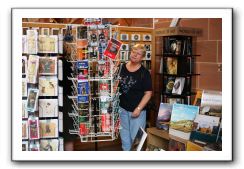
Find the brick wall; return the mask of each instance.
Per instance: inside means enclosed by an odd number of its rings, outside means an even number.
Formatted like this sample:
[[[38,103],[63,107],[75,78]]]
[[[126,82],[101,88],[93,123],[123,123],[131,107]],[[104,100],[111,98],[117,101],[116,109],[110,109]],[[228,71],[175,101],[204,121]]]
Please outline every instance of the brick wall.
[[[193,53],[202,55],[196,59],[196,73],[202,74],[196,78],[195,82],[193,82],[193,88],[198,89],[218,90],[222,90],[222,74],[221,70],[222,62],[222,19],[214,18],[199,18],[195,19],[188,18],[190,19],[181,19],[179,22],[179,26],[183,27],[187,27],[202,28],[203,32],[202,36],[193,39],[193,46],[194,44]],[[172,19],[170,18],[157,18],[153,21],[155,21],[155,29],[165,27],[169,27],[170,23]],[[156,40],[156,44],[161,44],[160,39]],[[155,52],[160,51],[158,48]]]

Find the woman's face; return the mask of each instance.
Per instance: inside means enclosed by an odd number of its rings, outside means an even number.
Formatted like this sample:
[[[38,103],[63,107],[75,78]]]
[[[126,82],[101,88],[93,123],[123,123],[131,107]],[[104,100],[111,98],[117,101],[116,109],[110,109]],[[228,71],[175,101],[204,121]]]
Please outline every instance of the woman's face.
[[[144,56],[143,55],[143,51],[140,49],[133,49],[131,52],[130,57],[130,61],[134,63],[139,63],[143,60]]]

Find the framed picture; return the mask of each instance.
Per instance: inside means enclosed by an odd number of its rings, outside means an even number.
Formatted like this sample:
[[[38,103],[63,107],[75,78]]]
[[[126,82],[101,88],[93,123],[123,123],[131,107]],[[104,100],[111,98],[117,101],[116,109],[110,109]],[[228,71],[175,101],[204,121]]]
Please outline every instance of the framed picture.
[[[233,25],[232,21],[233,13],[233,9],[212,9],[185,9],[162,9],[158,8],[148,9],[131,9],[115,9],[111,8],[107,9],[50,9],[27,9],[20,8],[16,9],[12,9],[12,39],[12,66],[12,117],[12,138],[11,142],[12,146],[12,161],[64,161],[154,161],[233,161],[233,152],[232,121],[233,117],[232,72],[233,65],[232,36]],[[212,70],[216,70],[215,74],[220,75],[218,79],[215,79],[218,83],[222,90],[222,129],[222,151],[183,151],[179,152],[171,151],[162,151],[152,152],[142,151],[138,152],[134,151],[122,152],[87,151],[83,156],[76,152],[61,152],[57,151],[49,152],[45,151],[39,152],[22,152],[22,131],[20,130],[22,122],[22,117],[20,113],[22,102],[22,91],[21,87],[22,79],[22,63],[20,57],[22,53],[22,23],[22,18],[78,18],[82,19],[89,18],[90,14],[100,15],[103,18],[111,18],[111,13],[117,21],[128,19],[143,19],[147,21],[146,25],[151,26],[155,25],[153,29],[165,25],[161,23],[167,21],[169,26],[172,18],[181,18],[179,26],[197,27],[203,30],[203,35],[193,42],[200,43],[204,48],[199,49],[199,45],[193,50],[199,51],[202,56],[197,58],[200,64],[205,64],[204,59],[208,58],[212,62],[206,72],[200,72],[200,79],[196,82],[200,82],[206,77],[203,73],[212,74]],[[27,82],[33,84],[37,84],[41,96],[57,96],[58,92],[58,80],[51,77],[36,77],[33,70],[34,66],[32,67],[32,71],[28,71],[30,66],[28,58]],[[50,43],[44,36],[40,45],[41,50],[38,49],[36,34],[38,36],[37,30],[29,30],[33,32],[27,31],[27,54],[36,55],[38,51],[43,52],[52,51],[56,50],[55,45],[45,45]],[[58,135],[58,119],[54,123],[50,118],[40,120],[40,134],[41,140],[46,138],[51,139],[56,138]],[[142,33],[138,31],[128,33],[130,42],[136,44],[141,41],[147,44],[150,42],[143,41],[143,34],[152,34],[146,32]],[[180,66],[180,62],[177,63],[170,59],[167,64],[163,65],[165,74],[168,66],[168,74],[175,76],[179,69],[176,66]],[[109,54],[103,57],[116,58],[121,49],[116,45],[110,44],[108,50]],[[154,58],[156,53],[154,50],[159,41],[156,41],[154,32],[152,35],[152,58]],[[79,101],[81,105],[89,106],[90,99],[80,97]],[[214,43],[216,53],[209,55],[208,48],[211,43]],[[91,34],[92,29],[87,37],[97,41],[99,40],[98,33]],[[131,35],[140,34],[140,41],[135,41],[139,38],[134,36],[134,41],[131,41]],[[202,87],[207,84],[206,82],[211,82],[211,77],[208,78]],[[151,61],[160,62],[160,58],[153,60]],[[160,47],[157,54],[162,54]],[[218,63],[223,68],[218,70]],[[40,65],[33,62],[39,69]],[[115,39],[120,39],[119,33]],[[205,70],[201,67],[196,67],[200,70]],[[30,141],[29,147],[31,150],[32,144]],[[151,73],[155,73],[153,70],[157,65],[154,66]],[[151,75],[156,77],[156,73]],[[212,37],[219,38],[214,40]],[[209,86],[213,88],[218,86]],[[99,46],[91,46],[94,48]],[[98,58],[98,54],[94,58]],[[199,83],[195,84],[199,87]],[[95,42],[91,45],[97,44]]]
[[[57,73],[57,57],[40,57],[39,60],[39,74],[42,75],[56,75]]]

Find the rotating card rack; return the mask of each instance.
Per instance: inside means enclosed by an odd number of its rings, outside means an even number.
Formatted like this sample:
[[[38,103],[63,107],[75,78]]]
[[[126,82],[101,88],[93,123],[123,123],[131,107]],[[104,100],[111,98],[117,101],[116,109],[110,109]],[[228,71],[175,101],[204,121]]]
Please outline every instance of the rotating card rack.
[[[70,134],[74,134],[80,137],[81,142],[93,142],[110,141],[115,140],[118,136],[120,123],[118,111],[119,103],[119,91],[118,93],[119,75],[120,68],[119,65],[120,61],[117,58],[113,60],[103,55],[104,50],[107,46],[108,41],[112,36],[111,25],[79,25],[72,26],[72,29],[76,29],[76,43],[66,43],[70,48],[70,59],[68,62],[72,63],[71,69],[74,71],[68,78],[73,83],[72,90],[73,90],[72,95],[67,97],[73,101],[73,111],[68,114],[73,120],[73,125],[74,129],[69,130]],[[80,45],[79,41],[87,42],[87,45]]]

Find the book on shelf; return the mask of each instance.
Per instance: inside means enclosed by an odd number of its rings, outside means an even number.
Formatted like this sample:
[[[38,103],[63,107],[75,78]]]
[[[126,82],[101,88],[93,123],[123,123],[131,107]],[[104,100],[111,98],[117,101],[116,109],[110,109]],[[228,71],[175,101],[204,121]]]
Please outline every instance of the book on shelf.
[[[166,77],[165,84],[166,84],[165,87],[165,93],[167,94],[171,94],[174,86],[175,80],[177,78],[173,77]]]
[[[173,94],[181,95],[183,91],[185,82],[185,78],[183,77],[176,77],[173,88],[172,93]]]
[[[138,131],[132,145],[131,150],[132,151],[142,151],[143,146],[147,137],[147,133],[145,131],[141,126],[138,130]]]
[[[159,129],[168,130],[169,128],[169,124],[172,111],[172,105],[167,103],[160,103],[159,111],[158,114],[156,123],[156,127]]]
[[[208,144],[206,143],[216,142],[218,133],[219,131],[220,121],[220,117],[216,117],[212,116],[202,115],[198,114],[195,119],[194,122],[193,126],[193,130],[191,133],[190,139],[196,142],[201,142]]]
[[[198,106],[202,105],[201,104],[202,92],[202,90],[197,90],[194,100],[193,105]]]
[[[169,130],[169,134],[183,139],[188,140],[190,139],[190,135],[193,128],[193,122],[195,118],[199,111],[199,107],[197,106],[188,105],[180,104],[174,104],[173,107],[171,117]]]
[[[176,75],[177,73],[178,62],[177,58],[171,57],[167,57],[166,60],[167,58],[166,67],[165,65],[166,71],[167,74]]]
[[[200,109],[200,114],[205,115],[216,116],[221,117],[222,113],[222,92],[216,91],[210,91],[204,90],[202,94],[201,104]]]

